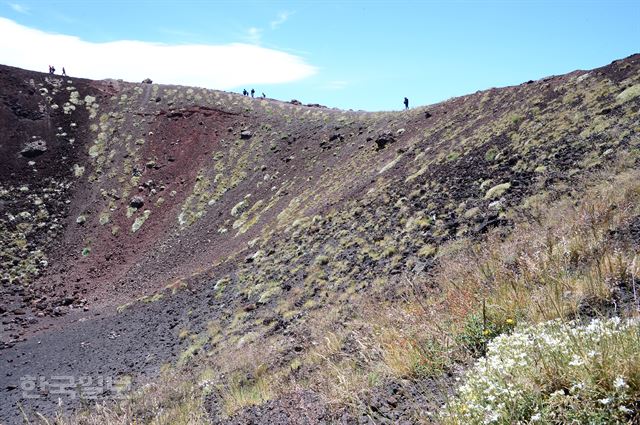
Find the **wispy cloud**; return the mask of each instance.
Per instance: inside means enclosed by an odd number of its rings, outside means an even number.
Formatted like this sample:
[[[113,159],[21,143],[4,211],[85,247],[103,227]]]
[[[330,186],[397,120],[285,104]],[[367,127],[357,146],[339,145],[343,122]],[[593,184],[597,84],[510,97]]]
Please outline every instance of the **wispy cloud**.
[[[30,10],[31,9],[27,6],[17,3],[7,3],[14,11],[23,14],[28,14]]]
[[[54,12],[49,12],[51,17],[59,21],[69,24],[75,24],[79,21],[77,19],[65,14],[57,12],[58,11],[52,11]]]
[[[251,27],[247,30],[246,39],[249,43],[255,44],[259,44],[261,40],[263,30],[259,28],[255,27]]]
[[[330,81],[326,83],[323,87],[323,89],[328,90],[341,90],[347,87],[349,83],[348,81],[340,80],[333,80],[335,81]]]
[[[277,28],[281,25],[285,23],[293,13],[288,11],[284,11],[279,13],[277,18],[269,23],[272,30],[276,29]]]
[[[70,75],[95,79],[120,78],[131,81],[140,81],[148,77],[159,83],[180,84],[220,89],[231,89],[250,84],[277,84],[303,79],[317,73],[317,68],[307,63],[300,57],[282,51],[244,43],[235,43],[219,45],[192,44],[188,45],[173,45],[125,40],[102,43],[89,42],[73,36],[48,33],[20,25],[11,20],[0,17],[0,57],[3,63],[29,69],[46,71],[46,64],[54,64],[59,70],[64,66]]]

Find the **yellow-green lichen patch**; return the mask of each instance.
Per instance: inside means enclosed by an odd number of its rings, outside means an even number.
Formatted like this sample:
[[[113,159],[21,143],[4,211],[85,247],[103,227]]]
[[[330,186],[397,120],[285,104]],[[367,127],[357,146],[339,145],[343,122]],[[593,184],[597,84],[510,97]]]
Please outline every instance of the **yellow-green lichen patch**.
[[[145,210],[141,216],[137,217],[131,227],[131,232],[135,233],[135,232],[139,230],[148,218],[150,216],[151,212],[150,210]]]
[[[493,199],[499,197],[505,193],[511,186],[511,183],[507,182],[508,183],[497,184],[499,185],[494,186],[488,190],[485,194],[484,198],[487,199]]]
[[[636,97],[640,96],[640,84],[637,84],[627,88],[615,97],[621,103],[623,103],[631,100],[636,98]]]
[[[110,213],[108,212],[102,212],[99,216],[99,223],[102,225],[106,225],[110,220]]]
[[[80,177],[84,174],[85,170],[85,167],[83,166],[79,166],[78,164],[74,164],[73,167],[74,176],[76,177]]]

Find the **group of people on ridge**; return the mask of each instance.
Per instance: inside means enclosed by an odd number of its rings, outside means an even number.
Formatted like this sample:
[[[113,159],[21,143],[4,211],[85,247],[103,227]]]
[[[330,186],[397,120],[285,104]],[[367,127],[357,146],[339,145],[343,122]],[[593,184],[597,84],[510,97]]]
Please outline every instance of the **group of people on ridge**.
[[[49,65],[49,74],[55,74],[55,67],[51,65]],[[62,69],[62,76],[67,76],[66,71],[64,67]]]
[[[255,89],[252,88],[250,92],[249,92],[245,89],[243,89],[243,94],[244,96],[248,96],[250,94],[252,98],[255,96]],[[404,97],[404,101],[403,101],[405,108],[405,110],[409,109],[409,101],[407,97]],[[55,74],[55,67],[51,65],[49,65],[49,74]],[[64,67],[62,69],[62,76],[66,76],[66,71]],[[266,96],[264,92],[262,92],[262,98],[266,98]]]
[[[243,89],[243,95],[246,96],[250,95],[253,98],[255,95],[255,88],[254,90],[253,87],[249,93],[246,89]],[[405,111],[409,109],[409,99],[406,97],[404,97],[404,101],[403,102],[405,107]],[[264,92],[262,92],[262,98],[266,98],[266,96]],[[63,71],[64,73],[64,69],[63,67]]]
[[[248,96],[250,94],[252,98],[255,96],[255,89],[252,88],[250,92],[249,92],[245,89],[243,89],[243,94],[244,96]],[[266,96],[264,92],[262,92],[262,98],[266,98]]]

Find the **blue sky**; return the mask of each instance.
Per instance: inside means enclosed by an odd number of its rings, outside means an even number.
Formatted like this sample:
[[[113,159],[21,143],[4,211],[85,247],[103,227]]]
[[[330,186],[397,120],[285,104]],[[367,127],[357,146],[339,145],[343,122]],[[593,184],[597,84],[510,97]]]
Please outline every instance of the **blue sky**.
[[[511,85],[573,70],[593,68],[640,51],[640,0],[576,1],[551,0],[525,1],[228,1],[114,1],[68,0],[60,1],[0,0],[0,30],[4,33],[0,45],[0,63],[46,71],[46,65],[66,66],[68,73],[95,78],[113,77],[137,81],[143,74],[158,82],[192,84],[235,91],[253,88],[274,98],[322,104],[345,109],[390,110],[402,108],[402,98],[408,96],[412,106],[429,104],[492,87]],[[37,43],[41,50],[28,43]]]

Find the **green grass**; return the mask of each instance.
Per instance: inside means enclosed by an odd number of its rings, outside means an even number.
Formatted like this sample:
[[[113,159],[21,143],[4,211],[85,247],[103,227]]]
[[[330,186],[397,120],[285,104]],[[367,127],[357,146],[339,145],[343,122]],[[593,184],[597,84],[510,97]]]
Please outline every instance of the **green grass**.
[[[233,377],[229,385],[223,391],[223,404],[225,414],[230,415],[242,408],[261,404],[272,397],[272,394],[268,379],[258,367],[255,378],[250,379],[246,379],[237,375]]]

